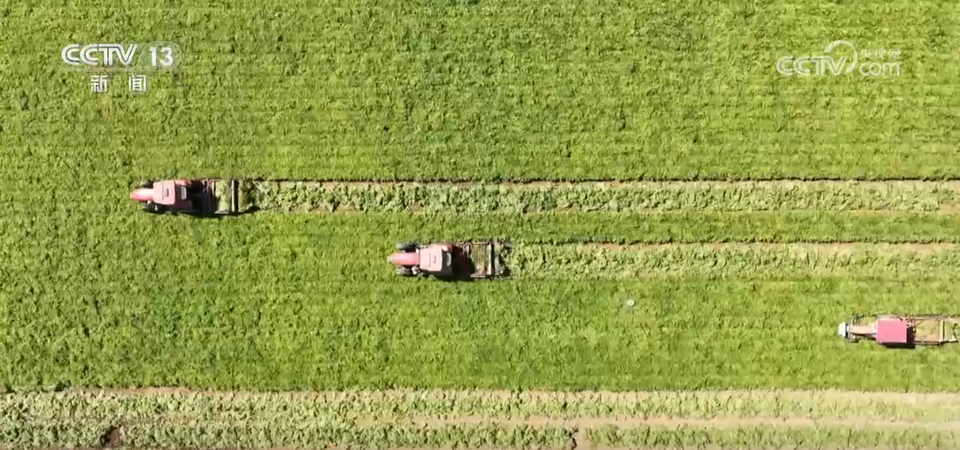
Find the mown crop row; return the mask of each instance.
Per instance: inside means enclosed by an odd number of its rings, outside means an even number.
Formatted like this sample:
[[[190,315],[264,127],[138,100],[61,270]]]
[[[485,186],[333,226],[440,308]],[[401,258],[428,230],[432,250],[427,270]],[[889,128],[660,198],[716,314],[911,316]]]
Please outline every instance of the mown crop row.
[[[275,448],[284,447],[307,448],[417,448],[513,448],[518,449],[541,448],[571,448],[573,430],[557,427],[536,427],[526,426],[506,427],[494,425],[449,425],[432,428],[384,426],[352,427],[326,426],[275,419],[264,423],[253,419],[228,423],[193,420],[181,422],[148,422],[121,424],[70,419],[46,422],[0,422],[0,446],[20,448],[49,448],[98,447],[109,441],[111,430],[118,429],[112,445],[120,444],[129,448],[158,449],[207,448]]]
[[[723,429],[684,427],[586,428],[584,436],[579,442],[574,440],[575,429],[560,427],[504,427],[492,425],[456,425],[431,428],[409,428],[388,426],[355,428],[322,427],[278,422],[266,424],[247,422],[226,424],[197,421],[185,423],[150,423],[122,425],[111,435],[114,426],[102,423],[0,424],[0,445],[16,448],[95,448],[107,443],[129,449],[238,448],[331,448],[361,449],[448,448],[485,449],[493,448],[534,449],[608,448],[683,449],[701,448],[720,449],[812,450],[864,448],[929,449],[954,449],[960,442],[960,437],[955,432],[927,430],[920,426],[910,429],[862,429],[834,427],[799,428],[777,427],[750,427]]]
[[[883,244],[812,245],[808,244],[708,244],[633,246],[613,246],[582,244],[560,245],[538,245],[519,242],[505,256],[505,263],[516,276],[536,278],[598,279],[628,279],[658,277],[690,278],[697,277],[715,278],[768,279],[831,277],[882,279],[953,279],[960,267],[960,248],[951,245]]]
[[[89,389],[54,392],[34,391],[8,392],[0,396],[0,420],[45,423],[71,420],[108,423],[181,422],[199,421],[223,423],[247,421],[266,424],[276,422],[303,423],[334,428],[375,423],[407,425],[414,423],[450,424],[464,419],[479,423],[548,423],[574,425],[583,423],[624,425],[646,421],[682,420],[703,421],[703,426],[721,425],[726,421],[806,421],[810,423],[911,425],[921,423],[933,427],[960,422],[960,394],[870,393],[851,391],[706,391],[597,392],[454,390],[371,390],[260,392],[149,390],[108,391]]]
[[[851,392],[654,392],[600,393],[456,391],[360,391],[263,393],[239,392],[97,392],[9,393],[0,397],[0,447],[93,447],[107,442],[131,448],[279,448],[555,448],[699,448],[947,448],[958,443],[958,435],[949,431],[960,417],[954,396],[882,396]]]
[[[666,428],[642,427],[625,429],[609,428],[587,430],[587,436],[592,444],[608,448],[691,449],[709,448],[714,449],[872,449],[953,449],[960,445],[960,434],[948,431],[929,431],[920,426],[912,429],[859,429],[827,427],[812,429],[778,428],[766,426],[752,426],[732,429],[700,429],[692,427]]]
[[[256,202],[261,208],[292,211],[341,211],[392,212],[525,213],[551,211],[584,212],[698,211],[789,211],[793,210],[830,211],[931,211],[950,210],[960,204],[960,184],[931,182],[778,182],[600,183],[475,184],[331,183],[284,181],[257,181],[256,186]]]

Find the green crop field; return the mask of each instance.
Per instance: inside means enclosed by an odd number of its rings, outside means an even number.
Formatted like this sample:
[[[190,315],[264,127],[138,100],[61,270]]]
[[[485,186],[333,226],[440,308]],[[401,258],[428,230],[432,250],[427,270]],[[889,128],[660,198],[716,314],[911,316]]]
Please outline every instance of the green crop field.
[[[0,447],[267,448],[712,448],[957,448],[960,414],[943,406],[960,387],[960,347],[888,349],[871,342],[846,343],[836,329],[854,313],[960,314],[960,3],[935,0],[622,1],[374,0],[221,1],[0,0],[0,387]],[[511,278],[459,283],[396,276],[387,258],[398,241],[510,241]],[[254,181],[255,213],[215,218],[144,214],[128,194],[142,179],[233,178]],[[127,73],[66,65],[60,52],[69,44],[140,43],[141,57],[152,42],[176,43],[176,69],[148,72],[148,93],[130,93]],[[782,57],[820,56],[837,39],[856,45],[829,54],[901,66],[898,73],[785,76],[775,68]],[[202,394],[139,396],[146,387],[225,391],[230,400],[212,403]],[[561,390],[654,395],[654,401],[605,400]],[[888,404],[873,391],[927,392],[923,412],[906,396]],[[106,92],[92,92],[91,74],[112,74]],[[425,389],[426,400],[392,397],[393,389]],[[299,391],[240,404],[253,391]],[[400,419],[381,421],[370,412],[388,410]],[[804,390],[793,400],[778,397],[783,390]],[[532,401],[529,392],[564,401]]]

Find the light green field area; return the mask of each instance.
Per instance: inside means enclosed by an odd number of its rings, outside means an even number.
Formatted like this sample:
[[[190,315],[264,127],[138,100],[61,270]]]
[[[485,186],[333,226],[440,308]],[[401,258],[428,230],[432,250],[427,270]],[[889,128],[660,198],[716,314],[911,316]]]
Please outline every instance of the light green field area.
[[[0,386],[174,386],[257,389],[424,388],[559,389],[825,388],[934,391],[960,389],[960,347],[892,351],[870,343],[848,344],[834,334],[851,313],[960,313],[960,270],[958,197],[960,117],[960,4],[929,0],[859,3],[822,1],[528,2],[479,1],[117,2],[81,1],[0,2]],[[127,197],[140,179],[228,177],[305,182],[268,186],[264,212],[219,219],[149,216]],[[385,260],[398,241],[505,239],[517,244],[520,270],[514,279],[467,283],[398,278]],[[149,94],[130,95],[121,74],[104,94],[91,93],[89,72],[68,71],[59,54],[66,44],[175,41],[182,52],[177,73],[149,73]],[[785,77],[773,68],[780,56],[818,54],[836,38],[855,42],[858,49],[900,48],[903,74],[896,77]],[[601,426],[590,439],[608,446],[789,446],[781,431],[604,431]],[[465,430],[451,428],[440,437],[394,438],[393,431],[347,438],[338,431],[316,442],[388,442],[395,447],[446,446]],[[845,431],[803,441],[880,448],[906,442],[897,430]],[[528,442],[565,446],[567,430],[483,432],[492,447]],[[460,185],[322,185],[318,182],[376,181],[468,182]],[[136,446],[205,445],[208,441],[163,441],[170,431]],[[953,449],[951,438],[923,436],[918,441]],[[103,432],[76,426],[82,443]],[[600,181],[621,187],[544,183]],[[875,179],[874,183],[828,182],[824,179]],[[33,436],[6,429],[0,436]]]

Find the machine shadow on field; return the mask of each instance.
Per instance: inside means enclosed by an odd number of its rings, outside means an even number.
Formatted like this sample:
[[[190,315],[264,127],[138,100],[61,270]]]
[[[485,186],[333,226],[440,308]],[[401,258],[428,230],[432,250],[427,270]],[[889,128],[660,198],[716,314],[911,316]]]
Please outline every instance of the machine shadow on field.
[[[421,276],[425,279],[432,279],[440,282],[451,283],[474,282],[480,280],[486,281],[486,279],[471,276],[471,274],[477,272],[478,268],[475,262],[461,259],[455,266],[454,273],[448,276],[426,275]],[[506,277],[510,274],[505,269],[502,276]]]
[[[167,213],[173,215],[181,215],[199,219],[216,219],[218,220],[230,217],[238,217],[252,214],[261,210],[255,206],[247,210],[240,212],[225,214],[219,214],[211,212],[195,213]]]
[[[226,214],[220,214],[212,212],[174,212],[152,213],[148,213],[149,215],[164,216],[182,216],[189,217],[193,219],[204,220],[219,220],[231,217],[236,217],[248,215],[258,211],[258,208],[254,208],[249,210],[241,212]]]

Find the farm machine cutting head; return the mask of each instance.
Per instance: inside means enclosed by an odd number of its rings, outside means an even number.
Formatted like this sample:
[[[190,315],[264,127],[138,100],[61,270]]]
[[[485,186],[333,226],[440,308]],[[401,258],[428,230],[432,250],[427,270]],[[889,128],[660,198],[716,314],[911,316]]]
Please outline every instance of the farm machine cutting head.
[[[957,342],[960,335],[960,317],[954,317],[931,315],[917,316],[877,315],[873,321],[867,322],[860,316],[853,316],[850,322],[840,323],[838,330],[838,334],[849,341],[854,342],[865,339],[874,341],[882,345],[890,347],[913,347],[917,345],[938,345]]]
[[[508,272],[501,256],[510,248],[506,243],[490,242],[440,243],[425,245],[414,243],[401,243],[397,245],[397,252],[388,257],[388,261],[396,266],[396,273],[401,276],[432,276],[443,279],[483,279],[507,276]]]
[[[218,180],[214,179],[186,180],[179,179],[145,182],[130,194],[131,199],[142,203],[144,211],[157,214],[166,213],[196,215],[221,215],[242,213],[251,210],[253,205],[249,193],[249,186],[239,180]]]

